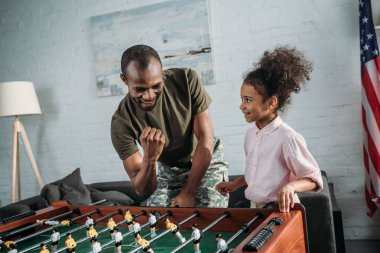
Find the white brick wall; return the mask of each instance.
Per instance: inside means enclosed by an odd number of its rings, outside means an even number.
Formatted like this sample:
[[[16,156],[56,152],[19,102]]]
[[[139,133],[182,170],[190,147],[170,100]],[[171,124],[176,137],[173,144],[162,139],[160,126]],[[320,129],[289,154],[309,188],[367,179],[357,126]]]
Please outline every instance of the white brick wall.
[[[283,116],[284,120],[304,136],[310,149],[323,169],[327,171],[330,181],[334,183],[336,195],[343,212],[346,239],[380,238],[380,226],[379,213],[373,218],[367,218],[363,194],[363,179],[361,153],[360,78],[358,24],[358,4],[356,0],[255,0],[210,0],[212,36],[217,84],[206,87],[213,98],[211,111],[216,134],[224,140],[226,157],[230,163],[230,174],[243,174],[243,161],[242,142],[247,126],[239,110],[239,90],[243,75],[265,50],[281,44],[291,44],[304,51],[308,58],[315,63],[311,81],[300,94],[294,96],[292,104]],[[109,135],[110,119],[122,96],[98,98],[96,94],[93,50],[91,44],[90,17],[161,1],[115,0],[70,1],[44,0],[1,0],[0,5],[0,81],[29,80],[34,82],[43,112],[43,115],[22,117],[31,144],[45,183],[61,178],[80,166],[85,183],[128,179],[121,162],[113,149]],[[10,199],[12,124],[13,118],[0,118],[0,190],[2,205],[8,204]],[[21,158],[22,192],[24,198],[36,195],[39,191],[26,155],[22,148]]]

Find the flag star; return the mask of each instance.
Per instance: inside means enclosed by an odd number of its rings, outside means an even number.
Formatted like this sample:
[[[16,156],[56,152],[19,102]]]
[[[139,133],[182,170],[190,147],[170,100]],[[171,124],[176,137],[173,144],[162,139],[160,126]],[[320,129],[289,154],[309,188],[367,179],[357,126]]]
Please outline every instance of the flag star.
[[[367,45],[364,45],[363,49],[364,47],[364,51],[370,50],[369,49],[369,45],[365,44]]]
[[[363,50],[360,50],[360,54],[362,55],[363,54]]]
[[[363,23],[367,23],[368,22],[368,18],[366,17],[365,16],[362,20]]]
[[[363,57],[362,61],[365,62],[365,57]]]
[[[360,39],[361,45],[363,42],[363,38]]]
[[[372,39],[373,35],[374,34],[369,33],[368,35],[367,33],[367,38],[370,39]]]
[[[360,0],[359,3],[359,4],[362,8],[364,4],[362,0]]]
[[[372,50],[373,54],[374,55],[378,55],[378,53],[379,53],[377,49],[376,48],[373,52]]]

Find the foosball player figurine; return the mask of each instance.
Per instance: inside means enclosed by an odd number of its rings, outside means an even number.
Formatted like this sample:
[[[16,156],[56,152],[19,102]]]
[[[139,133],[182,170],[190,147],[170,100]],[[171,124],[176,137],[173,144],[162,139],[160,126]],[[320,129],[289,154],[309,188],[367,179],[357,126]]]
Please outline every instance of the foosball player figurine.
[[[194,245],[194,253],[201,253],[200,249],[200,245],[201,233],[199,229],[198,230],[198,226],[197,223],[193,223],[192,226],[192,231],[193,229],[192,236],[194,239],[193,243]]]
[[[97,253],[101,252],[102,249],[101,246],[99,242],[97,242],[97,238],[91,238],[91,252],[89,253]]]
[[[148,221],[150,225],[151,238],[154,238],[156,235],[156,230],[157,218],[154,211],[150,211],[148,215],[149,215],[149,221]]]
[[[141,230],[141,226],[140,225],[136,220],[137,219],[133,219],[132,222],[133,226],[133,230],[134,234],[135,237],[140,234]]]
[[[4,242],[0,236],[0,251],[5,251],[5,247]]]
[[[116,251],[119,253],[121,253],[121,246],[123,238],[122,234],[118,229],[116,226],[114,230],[115,231],[114,235],[115,245]]]
[[[98,234],[93,225],[94,224],[90,225],[86,230],[86,233],[88,237],[93,238],[97,238]]]
[[[10,253],[16,253],[18,252],[16,248],[16,244],[13,242],[8,245],[7,246],[7,242],[5,242],[5,244],[7,247],[8,248],[11,250],[7,252]]]
[[[178,229],[177,224],[176,226],[173,222],[172,224],[169,219],[167,219],[165,220],[166,226],[167,229],[171,229],[172,233],[179,239],[180,243],[184,243],[185,241],[185,239],[181,234]]]
[[[88,215],[85,223],[85,224],[87,227],[87,228],[91,226],[89,225],[94,225],[94,221],[91,216],[90,214],[89,217]]]
[[[49,253],[51,252],[47,249],[45,244],[43,243],[41,243],[40,246],[40,252],[38,253]]]
[[[72,238],[71,233],[67,233],[67,238],[65,242],[65,244],[67,247],[66,252],[69,253],[75,253],[75,251],[76,243],[74,239]]]
[[[135,239],[137,245],[138,245],[143,247],[143,251],[146,252],[150,253],[154,253],[153,249],[151,248],[150,247],[149,241],[145,240],[147,239],[142,238],[140,234],[138,234]]]
[[[114,239],[115,229],[117,226],[115,222],[112,217],[110,218],[109,219],[107,223],[107,227],[109,228],[112,239]]]
[[[6,249],[10,249],[12,250],[7,252],[16,253],[17,253],[16,244],[14,241],[6,241],[2,244],[5,246],[2,246]],[[13,250],[14,250],[16,251],[11,251]]]
[[[217,234],[215,235],[217,236],[215,236],[218,243],[217,244],[217,250],[220,250],[221,252],[222,253],[228,253],[228,246],[225,240],[223,239],[221,234],[219,233]]]
[[[52,252],[55,252],[56,251],[58,246],[58,242],[60,239],[60,234],[55,227],[54,229],[53,227],[52,232],[52,233],[50,237],[51,242]]]
[[[46,225],[57,226],[59,225],[63,227],[66,227],[71,225],[71,221],[69,220],[62,220],[61,222],[53,220],[48,220],[45,219],[41,220],[37,220],[36,222],[42,225]]]
[[[132,214],[131,214],[129,209],[126,209],[126,214],[125,212],[124,218],[127,222],[127,224],[130,232],[132,229],[133,223],[132,225],[133,218]]]

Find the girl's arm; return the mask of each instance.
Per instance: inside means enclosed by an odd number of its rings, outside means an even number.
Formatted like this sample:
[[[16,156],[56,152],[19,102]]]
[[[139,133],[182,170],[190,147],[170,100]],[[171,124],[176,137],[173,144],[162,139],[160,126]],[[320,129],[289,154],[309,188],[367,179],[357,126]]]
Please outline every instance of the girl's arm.
[[[277,196],[279,204],[280,211],[283,212],[289,212],[290,207],[293,208],[294,206],[294,194],[298,192],[302,192],[315,190],[318,186],[318,184],[314,181],[308,178],[303,178],[289,183],[282,187],[280,191],[278,192]]]

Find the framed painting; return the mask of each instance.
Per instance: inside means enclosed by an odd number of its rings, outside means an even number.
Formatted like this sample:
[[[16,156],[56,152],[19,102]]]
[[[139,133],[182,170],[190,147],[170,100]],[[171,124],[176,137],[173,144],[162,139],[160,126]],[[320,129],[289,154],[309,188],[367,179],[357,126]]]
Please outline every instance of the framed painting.
[[[118,95],[127,93],[127,87],[122,82],[119,77],[120,73],[120,58],[125,49],[136,44],[146,44],[156,49],[160,56],[163,64],[163,68],[180,67],[186,67],[195,69],[200,77],[204,84],[210,84],[215,82],[209,24],[208,5],[207,0],[174,0],[107,14],[98,16],[91,17],[92,38],[95,57],[96,83],[98,96],[107,96]]]

